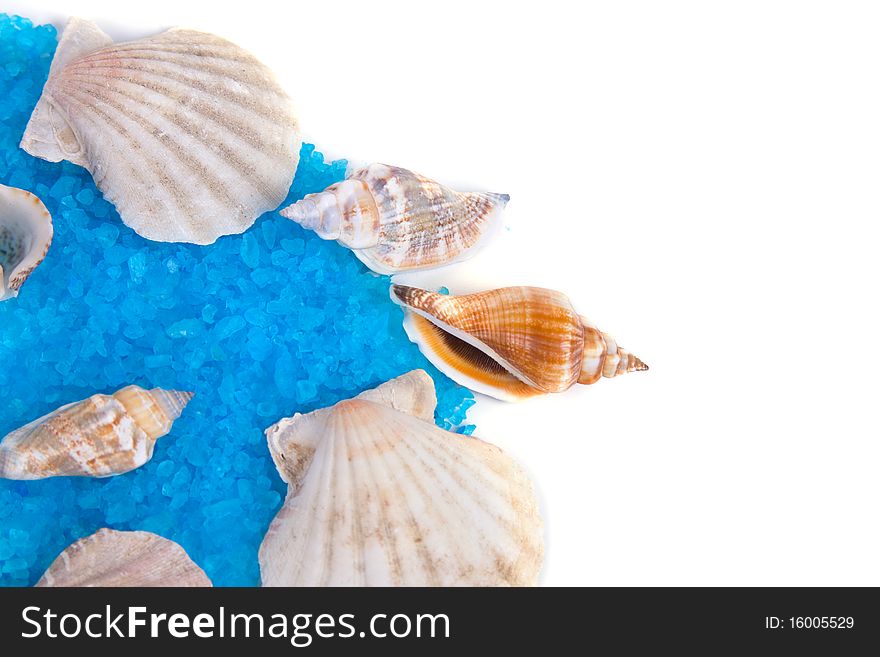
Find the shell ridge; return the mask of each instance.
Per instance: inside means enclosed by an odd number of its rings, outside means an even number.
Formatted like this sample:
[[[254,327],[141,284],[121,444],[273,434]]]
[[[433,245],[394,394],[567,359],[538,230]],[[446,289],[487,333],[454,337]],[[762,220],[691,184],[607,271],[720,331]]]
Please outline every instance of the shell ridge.
[[[154,126],[159,127],[159,119],[176,126],[185,132],[194,142],[204,145],[217,156],[217,169],[226,168],[225,175],[231,177],[237,173],[239,180],[243,180],[256,191],[264,195],[268,195],[269,189],[266,182],[254,177],[253,168],[240,158],[230,146],[220,141],[199,140],[198,131],[205,128],[191,119],[178,114],[164,116],[158,113],[137,113],[146,122],[141,124],[146,127],[151,119]],[[161,109],[161,103],[142,98],[110,85],[99,87],[96,83],[83,81],[84,86],[101,90],[106,94],[115,94],[131,100],[143,102],[146,108]],[[216,129],[223,129],[233,127],[217,123],[210,117],[202,114],[202,118],[211,122]],[[235,128],[233,140],[244,140]],[[118,104],[107,103],[122,113],[122,106]],[[197,172],[207,178],[207,169],[202,168]],[[231,197],[217,198],[224,202],[230,202]],[[214,184],[226,184],[218,178]],[[190,157],[184,163],[195,163]],[[147,87],[131,84],[140,88]],[[252,142],[248,146],[255,146]],[[125,80],[120,84],[126,84]]]
[[[305,488],[309,481],[308,475],[303,477],[303,486],[295,493],[294,501],[301,497],[301,502],[309,502],[309,518],[306,524],[306,531],[301,541],[301,553],[305,562],[311,556],[313,543],[316,539],[320,539],[323,529],[326,525],[326,517],[330,505],[321,503],[321,495],[325,492],[331,477],[331,469],[328,465],[333,462],[333,449],[335,441],[331,433],[322,438],[317,449],[321,451],[318,472],[320,477],[315,484],[311,499],[304,498]],[[323,567],[315,568],[314,579],[314,585],[326,585],[328,575],[323,552],[318,548],[316,562],[321,559]],[[297,577],[308,577],[302,566],[297,565],[296,569]],[[317,463],[313,459],[312,468]],[[300,511],[305,507],[300,506]]]
[[[156,196],[148,197],[148,201],[166,208],[173,208],[172,214],[179,218],[187,219],[195,214],[196,210],[189,195],[172,180],[168,180],[167,187],[159,186],[154,187],[154,194],[161,196],[158,201]],[[140,143],[134,139],[124,127],[98,108],[91,108],[91,112],[105,120],[103,125],[94,118],[88,117],[87,112],[80,115],[96,126],[111,130],[122,140],[128,143],[129,155],[141,152]],[[122,166],[127,170],[126,175],[146,187],[149,183],[142,173],[153,168],[150,163],[143,155],[138,155],[141,167],[134,167],[133,158],[117,160],[113,166]],[[116,205],[120,212],[124,211],[127,202],[110,189],[101,189],[108,180],[108,175],[111,171],[110,166],[103,171],[92,171],[96,184],[107,199]],[[176,226],[166,224],[166,228],[178,230]],[[170,194],[173,189],[178,194]],[[153,174],[160,173],[154,169]],[[163,224],[168,220],[163,218]]]
[[[252,126],[253,122],[259,121],[266,130],[278,129],[268,116],[251,110],[246,104],[239,103],[240,108],[249,113],[249,120],[232,123],[230,117],[221,113],[210,102],[211,95],[203,90],[198,89],[198,94],[192,94],[192,85],[172,79],[167,75],[161,76],[149,71],[143,71],[142,79],[122,78],[114,78],[111,83],[101,85],[95,81],[95,77],[84,73],[71,72],[67,79],[76,80],[80,84],[90,84],[102,90],[111,91],[133,101],[141,101],[135,92],[141,90],[171,101],[212,121],[219,128],[234,128],[235,132],[232,137],[256,150],[264,147],[260,142],[261,132]],[[160,82],[170,80],[174,83],[163,87]],[[153,107],[161,109],[162,103],[152,102]],[[284,151],[278,143],[275,152]]]
[[[193,77],[188,77],[186,69],[172,62],[165,60],[145,58],[132,58],[136,61],[144,63],[160,63],[169,67],[160,71],[153,70],[144,66],[127,66],[129,70],[148,76],[160,79],[167,79],[183,86],[189,86],[210,97],[214,95],[215,88]],[[234,103],[240,108],[268,122],[272,120],[273,112],[260,106],[253,98],[234,88],[224,87],[226,95],[223,99]],[[113,70],[117,68],[120,60],[108,58],[107,60],[97,60],[99,64],[91,66],[87,71],[82,73],[71,71],[66,72],[68,77],[73,75],[90,77],[88,70]],[[266,93],[275,93],[280,102],[288,104],[290,100],[278,90],[266,89]],[[230,77],[217,74],[215,76],[219,82],[229,81]],[[104,66],[103,61],[112,62]]]
[[[340,519],[333,510],[339,500],[339,486],[342,478],[333,476],[336,463],[340,460],[339,451],[345,449],[344,441],[338,440],[335,434],[331,433],[329,440],[325,437],[326,449],[326,455],[321,472],[322,481],[319,489],[324,490],[326,503],[321,506],[322,526],[326,528],[326,536],[322,546],[318,546],[317,554],[320,554],[323,566],[320,570],[320,579],[319,586],[325,587],[331,584],[330,577],[333,571],[332,567],[336,544],[336,535]]]
[[[364,586],[366,582],[366,560],[363,549],[366,539],[365,533],[362,526],[360,514],[350,511],[360,508],[356,485],[357,479],[353,460],[348,453],[346,460],[349,483],[346,497],[350,500],[346,510],[351,514],[351,542],[353,546],[361,546],[360,550],[352,548],[352,569],[356,579],[349,584],[355,586]],[[340,484],[343,478],[338,476]]]
[[[207,179],[210,184],[203,190],[210,194],[219,202],[232,204],[233,200],[224,185],[224,181],[210,171],[178,145],[176,149],[165,149],[175,156],[177,162],[190,173],[198,174]],[[160,118],[154,113],[147,116],[140,113],[134,114],[126,114],[122,105],[104,96],[98,96],[80,88],[79,93],[95,98],[118,112],[119,116],[145,129],[144,134],[150,137],[150,141],[144,143],[145,147],[155,142],[165,147],[166,143],[155,133],[158,129],[164,136],[165,132],[156,121]],[[121,128],[122,126],[117,117],[113,117],[104,111],[101,115]],[[187,193],[175,182],[174,187],[182,193]],[[149,161],[143,158],[144,163]],[[102,89],[106,92],[110,89]]]
[[[517,529],[508,519],[493,515],[492,510],[472,484],[480,483],[489,488],[494,483],[487,474],[487,470],[502,482],[506,478],[491,465],[486,457],[488,445],[478,438],[461,438],[462,442],[454,451],[454,456],[449,449],[444,453],[437,445],[436,441],[422,440],[420,446],[424,452],[444,467],[446,477],[455,484],[455,489],[465,494],[463,498],[447,497],[448,502],[467,513],[462,501],[465,497],[474,503],[484,516],[474,523],[481,535],[488,536],[484,530],[487,518],[510,531]],[[419,459],[425,468],[439,483],[444,483],[436,469],[428,467],[428,459],[423,455],[419,455],[413,441],[402,441],[404,448],[409,450],[415,457]],[[467,477],[455,478],[453,474],[454,465],[466,469]]]
[[[408,504],[404,504],[404,514],[407,526],[415,535],[416,543],[416,552],[424,568],[423,574],[428,580],[427,585],[435,586],[439,584],[438,576],[424,542],[420,525],[413,514],[411,508]],[[407,492],[403,488],[400,481],[388,458],[374,458],[370,460],[372,465],[379,465],[385,474],[383,480],[389,482],[391,490],[397,490],[397,499],[407,500]],[[396,461],[403,465],[405,470],[411,471],[400,456],[397,446],[400,441],[389,440],[386,429],[376,432],[376,436],[371,441],[374,447],[378,448],[380,439],[384,440],[390,448],[383,453],[387,454],[393,454]],[[393,559],[398,568],[398,577],[402,577],[404,566],[404,561],[401,554],[400,543],[396,534],[392,534],[393,538]],[[396,412],[391,409],[379,406],[380,412],[386,414]],[[393,584],[400,585],[403,580],[397,580]],[[386,525],[390,529],[391,523]]]
[[[465,533],[470,529],[472,534],[487,537],[484,528],[478,523],[466,523],[469,513],[463,502],[465,498],[482,503],[481,499],[466,482],[465,477],[456,477],[454,473],[454,465],[465,465],[449,453],[451,449],[441,456],[439,450],[431,449],[429,440],[425,439],[424,434],[430,433],[433,438],[435,433],[424,428],[421,440],[412,438],[420,434],[415,426],[408,430],[409,439],[400,440],[400,445],[420,466],[422,474],[418,475],[415,470],[399,453],[399,459],[403,467],[409,472],[414,484],[425,503],[426,509],[443,523]],[[468,560],[459,543],[454,540],[448,540],[443,546],[454,563],[466,564]],[[425,488],[423,481],[434,481],[442,491],[441,496],[446,503],[445,507],[441,507]],[[453,494],[449,482],[462,487],[456,491],[461,497]],[[440,467],[432,466],[427,457],[433,458]],[[439,578],[433,585],[441,585]],[[472,475],[475,470],[468,469]],[[432,572],[436,578],[436,570]],[[424,451],[420,454],[419,447]]]

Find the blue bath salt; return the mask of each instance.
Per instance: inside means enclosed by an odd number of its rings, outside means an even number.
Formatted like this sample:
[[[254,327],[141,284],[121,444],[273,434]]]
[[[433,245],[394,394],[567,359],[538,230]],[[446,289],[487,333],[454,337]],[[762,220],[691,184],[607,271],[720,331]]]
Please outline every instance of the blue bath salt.
[[[389,278],[374,275],[345,248],[322,239],[275,213],[267,213],[244,235],[228,236],[207,247],[146,241],[125,226],[84,169],[66,162],[51,163],[29,156],[17,146],[45,81],[57,41],[56,29],[0,13],[0,183],[27,189],[41,198],[54,218],[55,236],[47,257],[24,284],[18,298],[0,303],[0,437],[62,405],[130,385],[194,391],[196,395],[170,433],[157,442],[153,460],[133,472],[105,479],[59,478],[25,482],[0,479],[0,585],[31,585],[66,546],[102,527],[151,531],[178,542],[218,586],[259,584],[258,547],[287,490],[270,459],[263,430],[281,418],[325,407],[419,366],[429,372],[438,386],[437,425],[468,435],[474,428],[465,421],[473,396],[431,367],[403,332],[401,310],[388,299]],[[311,144],[305,144],[287,204],[343,178],[346,161],[326,162]]]

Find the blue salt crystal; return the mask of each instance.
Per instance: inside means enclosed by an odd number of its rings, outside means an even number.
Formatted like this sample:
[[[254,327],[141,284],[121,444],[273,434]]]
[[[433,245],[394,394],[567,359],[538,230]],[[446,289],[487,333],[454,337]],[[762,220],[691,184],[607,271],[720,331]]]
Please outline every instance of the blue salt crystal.
[[[74,299],[78,299],[83,296],[84,289],[83,282],[76,278],[71,278],[67,288],[70,295]]]
[[[248,232],[243,235],[240,250],[240,254],[243,261],[246,265],[252,269],[256,268],[259,264],[260,246],[253,232]]]
[[[281,247],[288,253],[292,255],[302,255],[305,251],[305,241],[300,238],[296,238],[292,239],[281,239]]]
[[[59,200],[66,196],[71,195],[77,185],[77,178],[70,176],[60,176],[51,187],[49,194],[53,199]]]
[[[145,252],[141,251],[130,257],[128,261],[130,276],[132,281],[136,284],[142,283],[147,270],[147,257]]]
[[[218,321],[214,329],[212,336],[216,341],[225,340],[244,328],[248,324],[243,317],[237,316],[225,317]]]
[[[270,258],[272,264],[277,267],[282,265],[290,259],[290,254],[283,250],[279,251],[272,251]]]
[[[155,354],[153,355],[144,356],[144,366],[151,369],[171,366],[172,356],[169,354]]]
[[[112,246],[104,251],[104,260],[111,265],[120,265],[126,262],[133,254],[132,250],[117,244]]]
[[[178,320],[170,325],[166,331],[168,336],[172,338],[187,338],[200,336],[204,331],[204,325],[200,320],[193,318]]]
[[[89,206],[93,203],[95,199],[95,195],[91,188],[86,187],[79,191],[76,196],[76,200],[81,204],[85,206]]]
[[[277,232],[277,227],[275,223],[271,221],[264,221],[261,225],[261,229],[264,241],[268,249],[273,249],[276,240]]]
[[[251,308],[246,311],[244,318],[250,324],[261,328],[265,328],[271,325],[272,319],[267,313],[257,308]]]
[[[203,320],[208,323],[213,323],[215,317],[218,309],[215,305],[209,303],[205,305],[202,309],[201,315]]]
[[[251,275],[251,280],[261,289],[273,281],[276,277],[275,271],[270,268],[257,268]]]
[[[419,366],[433,376],[439,398],[435,421],[465,435],[474,430],[464,420],[473,396],[433,369],[401,330],[402,311],[388,299],[388,278],[374,276],[348,251],[273,213],[267,213],[243,236],[227,236],[206,247],[145,241],[123,224],[114,208],[97,192],[89,173],[70,163],[50,163],[30,157],[17,146],[47,75],[57,37],[54,28],[0,14],[0,183],[29,189],[43,199],[54,218],[55,236],[49,255],[30,277],[18,297],[0,304],[0,382],[6,391],[0,410],[0,436],[67,403],[132,384],[189,390],[197,393],[169,435],[156,442],[154,458],[136,471],[108,479],[58,478],[27,482],[0,480],[0,585],[31,585],[64,547],[104,526],[153,531],[180,543],[217,585],[258,585],[257,549],[287,490],[269,456],[263,430],[283,417],[330,405]],[[298,171],[285,206],[344,178],[346,161],[326,162],[313,145],[303,144]]]
[[[92,232],[94,239],[105,249],[115,243],[119,235],[119,229],[116,225],[108,223],[102,223],[94,230]]]

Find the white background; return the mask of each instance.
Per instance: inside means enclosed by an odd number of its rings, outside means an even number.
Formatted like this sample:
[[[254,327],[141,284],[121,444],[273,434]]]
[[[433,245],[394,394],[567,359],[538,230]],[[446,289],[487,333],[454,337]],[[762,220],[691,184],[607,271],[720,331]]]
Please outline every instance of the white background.
[[[482,398],[472,414],[480,436],[502,446],[527,466],[541,492],[548,552],[542,582],[549,585],[880,585],[878,497],[878,222],[880,211],[880,9],[868,2],[649,2],[591,3],[385,2],[221,2],[60,0],[4,3],[4,9],[61,25],[70,13],[94,19],[116,38],[143,36],[174,24],[214,32],[245,46],[276,71],[296,103],[306,137],[332,156],[404,166],[463,188],[508,192],[507,232],[476,259],[453,268],[407,278],[424,286],[446,285],[458,293],[511,284],[543,285],[567,292],[579,310],[652,366],[650,370],[514,406]]]

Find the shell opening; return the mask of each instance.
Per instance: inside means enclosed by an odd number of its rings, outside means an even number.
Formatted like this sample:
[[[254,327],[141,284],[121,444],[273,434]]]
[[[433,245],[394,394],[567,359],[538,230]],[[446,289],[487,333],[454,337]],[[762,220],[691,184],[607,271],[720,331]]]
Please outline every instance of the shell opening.
[[[423,316],[409,311],[404,324],[408,332],[414,337],[421,348],[434,357],[428,357],[439,369],[452,378],[459,380],[472,390],[507,400],[517,400],[541,394],[541,391],[525,383],[488,354],[472,344],[444,329]]]
[[[47,210],[38,197],[24,190],[0,185],[0,301],[17,295],[19,289],[33,271],[43,260],[52,242],[53,230],[51,218]]]

